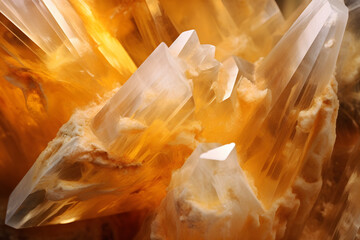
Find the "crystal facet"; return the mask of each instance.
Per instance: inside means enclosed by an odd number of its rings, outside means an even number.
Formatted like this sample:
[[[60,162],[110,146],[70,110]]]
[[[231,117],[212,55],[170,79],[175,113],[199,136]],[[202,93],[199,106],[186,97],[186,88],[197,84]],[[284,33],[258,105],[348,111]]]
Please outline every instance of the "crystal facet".
[[[234,143],[223,145],[211,143],[204,143],[197,146],[197,147],[181,168],[173,173],[167,194],[161,205],[157,215],[153,223],[151,238],[158,239],[220,239],[218,238],[230,239],[244,237],[251,226],[251,222],[256,222],[259,214],[263,212],[261,204],[256,197],[245,176],[238,163],[237,155]]]

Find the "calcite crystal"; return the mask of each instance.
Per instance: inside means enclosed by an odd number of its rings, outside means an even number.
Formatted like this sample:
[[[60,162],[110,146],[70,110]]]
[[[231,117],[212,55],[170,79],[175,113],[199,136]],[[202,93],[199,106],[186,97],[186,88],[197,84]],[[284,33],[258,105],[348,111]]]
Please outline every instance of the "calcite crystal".
[[[286,20],[273,0],[235,1],[226,0],[194,1],[132,0],[124,1],[74,0],[56,1],[52,0],[24,1],[5,0],[0,3],[0,83],[0,183],[4,185],[3,191],[7,192],[37,158],[35,162],[9,196],[5,223],[15,229],[67,223],[94,218],[107,222],[104,216],[119,214],[119,221],[125,221],[123,216],[132,216],[134,236],[141,222],[143,227],[136,233],[138,239],[357,239],[360,231],[359,180],[360,115],[359,78],[360,67],[359,20],[360,0],[309,0],[284,2]]]

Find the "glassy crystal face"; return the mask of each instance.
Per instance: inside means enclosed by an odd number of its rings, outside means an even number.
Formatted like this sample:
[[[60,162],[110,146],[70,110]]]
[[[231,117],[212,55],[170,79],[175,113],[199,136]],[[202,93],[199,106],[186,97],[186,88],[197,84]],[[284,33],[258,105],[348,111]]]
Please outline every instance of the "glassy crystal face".
[[[15,200],[14,205],[8,207],[7,223],[14,226],[22,227],[52,223],[61,223],[70,219],[86,218],[146,208],[157,203],[163,196],[171,170],[167,173],[162,172],[161,167],[165,171],[180,165],[190,149],[187,144],[192,144],[190,129],[186,130],[184,125],[191,112],[193,103],[191,99],[191,89],[181,67],[165,44],[161,44],[130,79],[120,89],[108,102],[103,108],[96,106],[74,115],[70,121],[61,128],[56,139],[51,142],[10,197]],[[188,130],[189,139],[176,142],[176,138],[180,133],[185,134]],[[54,210],[51,215],[47,214],[49,206]],[[23,193],[24,189],[29,190],[28,195]],[[32,202],[32,207],[28,208],[28,202]],[[163,68],[167,71],[159,71]],[[86,197],[80,197],[84,193]]]
[[[94,40],[86,31],[85,25],[67,1],[60,4],[55,1],[2,1],[0,5],[1,17],[1,49],[2,53],[1,68],[1,117],[3,137],[0,144],[2,157],[0,174],[4,187],[1,191],[8,192],[29,168],[50,140],[55,137],[58,130],[70,117],[76,108],[83,107],[125,81],[137,68],[118,42],[112,43],[110,37]],[[102,50],[111,48],[117,52],[116,61],[111,61],[111,56]],[[6,174],[15,176],[8,180]]]
[[[175,1],[149,0],[131,1],[66,0],[18,1],[7,0],[0,3],[0,84],[0,181],[6,193],[13,188],[6,211],[6,224],[15,228],[23,228],[66,223],[117,214],[131,217],[137,239],[358,239],[360,210],[359,202],[360,90],[359,1],[319,0],[284,3],[286,20],[273,0],[239,1]]]
[[[264,211],[261,204],[254,193],[243,172],[238,163],[237,155],[234,143],[223,145],[211,143],[201,143],[197,147],[181,168],[173,173],[170,184],[168,188],[168,192],[161,205],[152,226],[152,230],[151,237],[157,239],[173,239],[177,238],[186,239],[215,239],[224,238],[229,239],[250,234],[248,231],[251,226],[251,221],[255,221]]]
[[[337,1],[313,1],[309,5],[270,53],[259,65],[255,72],[255,81],[260,87],[268,90],[269,99],[267,109],[252,116],[246,127],[258,133],[240,136],[239,144],[243,151],[247,151],[244,164],[244,168],[250,172],[258,189],[264,188],[263,196],[270,207],[273,200],[283,195],[287,188],[286,183],[290,184],[296,175],[308,153],[304,146],[317,144],[313,142],[312,135],[318,130],[313,126],[309,125],[304,129],[302,121],[307,112],[311,111],[311,105],[316,98],[325,91],[324,88],[330,84],[335,68],[337,54],[338,55],[347,20],[347,10],[345,6]],[[258,148],[259,144],[263,145],[263,148]],[[278,186],[276,182],[283,182]]]

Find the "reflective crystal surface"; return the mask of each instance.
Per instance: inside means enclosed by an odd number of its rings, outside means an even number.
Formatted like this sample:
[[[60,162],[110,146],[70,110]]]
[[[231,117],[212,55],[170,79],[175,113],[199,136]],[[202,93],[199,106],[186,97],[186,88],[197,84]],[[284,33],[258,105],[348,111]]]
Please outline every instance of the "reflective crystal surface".
[[[229,239],[249,236],[252,234],[249,230],[252,226],[251,222],[256,220],[263,211],[261,203],[259,202],[238,163],[237,155],[234,143],[223,145],[211,143],[201,143],[194,151],[181,168],[173,173],[167,194],[162,203],[152,226],[151,238],[158,239],[217,239],[222,238]]]
[[[49,141],[54,138],[61,125],[68,120],[76,108],[83,107],[125,81],[137,68],[119,43],[109,42],[109,38],[101,39],[96,44],[86,31],[84,24],[71,6],[65,0],[61,4],[56,1],[0,1],[1,21],[1,73],[1,128],[2,136],[0,144],[2,158],[0,172],[0,178],[4,178],[2,191],[7,192],[12,189],[30,167]],[[115,61],[111,61],[112,56],[105,53],[102,48],[112,49],[112,53],[116,53]],[[5,177],[9,173],[13,178]]]
[[[186,145],[193,145],[191,126],[179,126],[179,122],[184,123],[191,113],[192,104],[190,86],[185,77],[180,65],[172,55],[165,44],[161,44],[141,66],[138,70],[103,107],[99,105],[77,112],[60,130],[57,136],[48,146],[39,157],[33,166],[11,195],[7,215],[7,223],[15,227],[24,227],[54,223],[70,222],[74,220],[146,208],[156,205],[165,193],[165,189],[171,169],[181,165],[191,148]],[[166,71],[151,71],[157,68],[166,69]],[[180,134],[186,135],[182,141]],[[169,92],[172,88],[178,91]]]

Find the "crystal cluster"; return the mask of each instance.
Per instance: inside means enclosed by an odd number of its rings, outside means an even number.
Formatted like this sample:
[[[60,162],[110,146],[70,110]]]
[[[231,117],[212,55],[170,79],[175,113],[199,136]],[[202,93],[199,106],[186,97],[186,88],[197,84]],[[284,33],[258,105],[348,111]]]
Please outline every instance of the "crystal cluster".
[[[80,220],[98,218],[118,214],[122,223],[126,216],[133,216],[134,234],[140,239],[358,239],[360,230],[359,181],[360,133],[360,41],[360,1],[322,0],[284,2],[286,20],[273,0],[243,1],[239,0],[183,1],[148,0],[130,1],[53,0],[21,1],[6,0],[0,3],[0,55],[1,90],[0,103],[0,178],[5,194],[12,188],[7,207],[5,224],[15,228],[22,228],[69,223]]]

